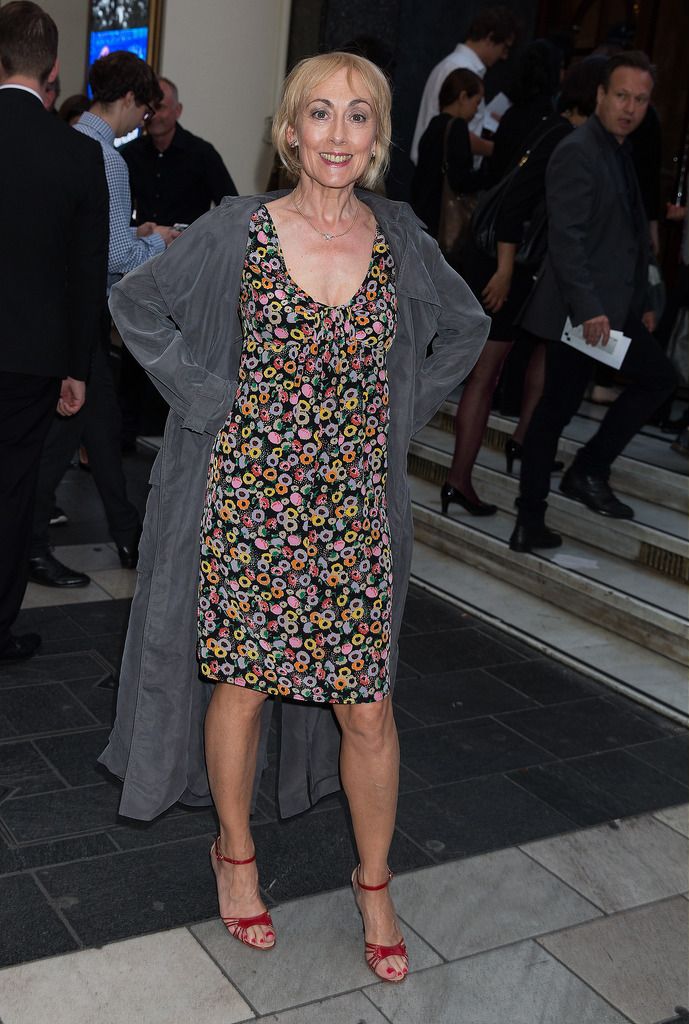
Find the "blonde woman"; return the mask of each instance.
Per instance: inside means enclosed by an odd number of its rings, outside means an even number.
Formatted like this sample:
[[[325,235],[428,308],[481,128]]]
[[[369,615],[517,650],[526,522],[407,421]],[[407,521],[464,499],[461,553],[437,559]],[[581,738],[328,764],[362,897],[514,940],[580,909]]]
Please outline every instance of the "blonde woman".
[[[284,164],[299,180],[289,194],[228,199],[189,228],[165,256],[129,276],[113,291],[112,311],[123,338],[171,406],[164,444],[154,468],[120,687],[117,720],[103,762],[125,780],[121,812],[150,819],[176,800],[200,803],[212,795],[221,828],[211,851],[222,918],[231,934],[254,948],[271,949],[277,939],[262,897],[248,814],[274,700],[283,699],[279,800],[282,815],[295,814],[342,785],[349,803],[359,860],[351,882],[364,925],[366,962],[382,981],[403,981],[409,962],[388,889],[388,854],[395,824],[399,754],[391,697],[413,540],[405,457],[410,439],[471,369],[486,339],[488,320],[463,282],[448,266],[409,208],[368,193],[387,167],[390,138],[390,91],[383,73],[356,54],[334,53],[303,60],[289,75],[274,123],[274,142]]]

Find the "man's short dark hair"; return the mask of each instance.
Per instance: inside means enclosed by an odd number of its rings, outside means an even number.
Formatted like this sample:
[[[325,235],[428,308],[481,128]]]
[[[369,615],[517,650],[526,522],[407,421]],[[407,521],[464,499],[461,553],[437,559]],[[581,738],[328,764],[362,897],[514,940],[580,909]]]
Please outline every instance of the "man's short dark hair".
[[[477,41],[488,38],[496,44],[509,42],[518,36],[521,26],[519,18],[508,8],[503,5],[479,11],[472,20],[467,31],[466,39],[470,41]]]
[[[650,61],[649,57],[643,51],[627,51],[615,55],[609,58],[606,63],[603,70],[603,76],[601,84],[606,92],[608,91],[612,74],[619,68],[626,67],[646,72],[650,75],[654,85],[656,80],[656,70],[654,65]]]
[[[585,117],[590,117],[596,109],[598,87],[602,83],[606,62],[605,58],[598,56],[591,56],[569,68],[562,83],[560,94],[557,101],[557,111],[561,113],[568,111],[575,111]]]
[[[16,0],[0,7],[0,61],[7,76],[24,75],[44,85],[57,59],[58,43],[58,29],[53,19],[36,4],[27,0]]]
[[[113,103],[132,91],[137,104],[154,106],[164,98],[153,69],[144,61],[131,52],[125,51],[115,51],[96,60],[92,66],[89,75],[89,82],[93,95],[94,102],[105,104]]]

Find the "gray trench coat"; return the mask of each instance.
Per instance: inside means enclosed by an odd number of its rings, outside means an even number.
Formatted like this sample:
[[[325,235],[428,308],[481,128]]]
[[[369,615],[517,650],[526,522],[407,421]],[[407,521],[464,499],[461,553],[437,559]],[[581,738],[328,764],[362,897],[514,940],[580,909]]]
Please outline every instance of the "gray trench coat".
[[[179,800],[191,804],[211,803],[203,753],[203,720],[213,687],[200,681],[196,656],[196,622],[201,520],[211,448],[233,405],[243,341],[237,310],[251,212],[274,196],[228,198],[193,224],[166,252],[137,268],[111,290],[110,308],[123,340],[170,406],[161,449],[153,465],[139,559],[137,583],[122,662],[116,720],[101,762],[124,782],[120,813],[148,821]],[[485,343],[490,322],[464,282],[449,267],[408,206],[361,191],[358,196],[371,207],[389,243],[395,261],[398,304],[398,329],[387,359],[390,396],[387,499],[393,561],[393,589],[390,679],[394,682],[398,639],[410,568],[414,529],[405,467],[410,436],[428,422],[448,393],[468,375]],[[296,814],[338,788],[339,734],[330,708],[284,703],[282,709],[281,761],[279,768],[279,802],[282,815]],[[263,751],[273,702],[267,700],[263,716]]]

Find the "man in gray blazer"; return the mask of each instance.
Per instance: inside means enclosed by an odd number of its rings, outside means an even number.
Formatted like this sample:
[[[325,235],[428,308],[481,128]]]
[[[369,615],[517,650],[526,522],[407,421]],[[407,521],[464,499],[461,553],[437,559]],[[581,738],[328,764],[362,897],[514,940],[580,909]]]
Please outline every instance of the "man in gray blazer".
[[[628,51],[609,59],[598,92],[596,112],[586,124],[561,142],[549,162],[545,181],[549,222],[548,254],[521,319],[521,325],[537,336],[548,339],[545,388],[524,440],[517,523],[509,544],[514,551],[559,547],[562,538],[545,526],[546,499],[559,436],[580,405],[595,362],[560,340],[567,317],[582,328],[588,346],[607,345],[611,329],[619,329],[632,339],[620,371],[630,381],[618,399],[613,403],[595,435],[582,447],[560,483],[560,491],[600,514],[617,518],[633,518],[633,509],[619,501],[608,484],[611,464],[676,384],[674,371],[650,332],[656,327],[648,299],[649,229],[626,139],[645,117],[654,82],[653,69],[644,53]]]

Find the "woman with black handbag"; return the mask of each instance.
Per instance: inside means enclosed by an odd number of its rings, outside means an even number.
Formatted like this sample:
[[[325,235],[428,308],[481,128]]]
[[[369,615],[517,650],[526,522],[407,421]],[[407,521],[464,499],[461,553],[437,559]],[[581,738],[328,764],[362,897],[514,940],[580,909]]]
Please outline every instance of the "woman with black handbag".
[[[461,395],[455,421],[455,449],[448,477],[441,490],[441,508],[445,515],[451,502],[458,504],[474,516],[494,515],[497,506],[480,501],[472,485],[472,470],[482,442],[494,392],[505,360],[515,339],[515,321],[532,287],[534,275],[545,253],[546,228],[545,215],[545,169],[552,153],[560,141],[593,113],[603,64],[596,60],[587,60],[571,68],[564,82],[558,102],[558,113],[544,119],[528,141],[524,152],[502,181],[482,197],[472,219],[472,232],[460,253],[459,270],[493,319],[488,341]],[[544,344],[539,342],[534,349],[526,372],[520,421],[506,448],[508,473],[514,460],[520,457],[521,441],[543,388]]]
[[[464,68],[453,70],[444,81],[439,94],[440,113],[431,120],[419,143],[418,159],[411,189],[411,205],[417,215],[425,224],[429,233],[437,239],[446,259],[452,263],[463,236],[468,233],[474,193],[481,187],[482,176],[474,170],[469,137],[468,124],[474,116],[483,96],[483,83],[476,73]]]

